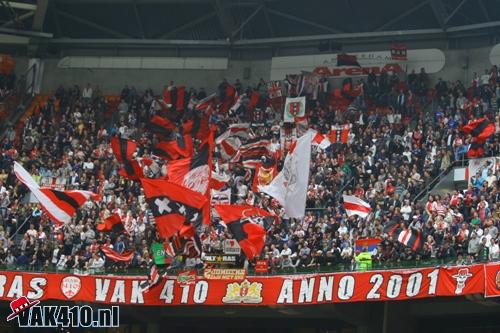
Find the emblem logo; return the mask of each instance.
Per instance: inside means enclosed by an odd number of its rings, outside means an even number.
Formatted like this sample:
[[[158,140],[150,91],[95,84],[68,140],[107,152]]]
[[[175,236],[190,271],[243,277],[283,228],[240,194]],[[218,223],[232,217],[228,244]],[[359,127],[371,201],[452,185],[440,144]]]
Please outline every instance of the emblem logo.
[[[500,290],[500,270],[499,270],[496,275],[496,276],[495,280],[497,289]]]
[[[474,275],[470,273],[468,268],[462,268],[464,269],[459,269],[458,273],[452,276],[455,279],[457,283],[456,285],[455,294],[460,294],[464,291],[463,290],[465,287],[467,279],[468,279]]]
[[[294,117],[301,113],[301,106],[302,106],[301,102],[291,102],[287,105],[289,106],[289,113]]]
[[[198,167],[197,167],[192,170],[185,175],[183,182],[184,186],[190,189],[201,193],[205,193],[208,187],[209,174],[210,170],[208,165],[203,165]]]
[[[68,299],[70,299],[77,295],[81,288],[81,279],[75,276],[67,276],[61,281],[61,285],[60,285],[62,293]]]
[[[239,283],[231,283],[227,285],[226,294],[221,301],[226,304],[238,304],[242,303],[247,304],[258,304],[262,302],[262,283],[256,282],[249,282],[246,278],[243,282]]]

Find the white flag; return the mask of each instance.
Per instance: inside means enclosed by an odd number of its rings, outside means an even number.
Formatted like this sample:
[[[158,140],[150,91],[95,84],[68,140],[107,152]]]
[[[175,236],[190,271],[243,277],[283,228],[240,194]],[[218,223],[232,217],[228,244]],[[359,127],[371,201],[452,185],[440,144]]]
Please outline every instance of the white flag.
[[[370,214],[371,210],[371,206],[366,202],[354,196],[348,195],[343,195],[344,207],[348,216],[357,215],[363,218],[365,218]]]
[[[305,115],[306,102],[305,95],[301,97],[291,98],[287,98],[286,100],[284,112],[284,122],[295,122],[295,118],[298,117],[304,117]]]
[[[275,198],[284,208],[286,213],[289,217],[296,218],[305,216],[305,209],[310,166],[311,150],[311,142],[316,132],[310,130],[297,140],[296,146],[294,150],[286,156],[283,169],[268,186],[259,187],[259,190]]]

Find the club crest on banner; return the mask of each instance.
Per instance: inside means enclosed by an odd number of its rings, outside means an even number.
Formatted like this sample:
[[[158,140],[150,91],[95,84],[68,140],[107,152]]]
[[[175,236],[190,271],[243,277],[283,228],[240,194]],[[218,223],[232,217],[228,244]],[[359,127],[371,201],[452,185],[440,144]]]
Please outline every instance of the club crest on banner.
[[[66,298],[70,299],[77,295],[81,288],[81,279],[76,276],[68,276],[64,278],[63,278],[60,285],[61,291]]]
[[[209,179],[209,174],[210,170],[208,165],[202,165],[188,172],[185,176],[183,182],[183,186],[200,193],[205,193],[208,187]]]
[[[242,303],[249,304],[258,304],[262,302],[262,283],[256,282],[249,282],[246,278],[243,282],[239,283],[231,283],[227,285],[226,294],[221,301],[226,304],[238,304]]]
[[[471,277],[474,275],[470,273],[468,268],[462,268],[464,269],[459,269],[458,273],[452,276],[456,281],[456,285],[455,294],[461,294],[466,285],[466,281]]]
[[[500,269],[496,274],[495,283],[496,281],[496,287],[499,291],[500,289]]]

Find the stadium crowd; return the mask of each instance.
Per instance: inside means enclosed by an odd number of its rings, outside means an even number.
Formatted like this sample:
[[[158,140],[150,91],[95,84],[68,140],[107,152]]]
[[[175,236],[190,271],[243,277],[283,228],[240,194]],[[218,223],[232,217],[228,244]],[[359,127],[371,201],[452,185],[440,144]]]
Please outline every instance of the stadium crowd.
[[[379,237],[382,241],[372,253],[374,262],[391,263],[437,259],[462,263],[499,259],[498,226],[500,220],[499,193],[499,168],[492,163],[472,176],[471,184],[465,191],[449,193],[443,197],[430,195],[425,206],[414,200],[435,177],[465,157],[471,138],[460,131],[463,124],[491,112],[497,120],[500,91],[499,70],[495,67],[475,76],[470,84],[440,80],[432,88],[425,70],[403,76],[396,73],[369,74],[365,80],[346,79],[338,89],[329,89],[323,77],[319,94],[306,89],[308,126],[326,134],[333,125],[352,124],[346,144],[336,143],[325,150],[314,148],[311,162],[306,215],[304,219],[289,219],[266,194],[252,192],[252,179],[240,165],[232,165],[227,170],[233,203],[245,203],[280,212],[280,223],[269,228],[261,259],[267,259],[272,270],[351,265],[356,257],[355,241],[360,238]],[[152,105],[156,94],[151,90],[140,92],[128,85],[122,90],[119,104],[114,108],[97,86],[60,88],[20,128],[10,127],[0,144],[0,262],[4,267],[30,269],[117,269],[125,266],[106,259],[98,250],[100,245],[110,246],[118,253],[131,249],[136,253],[127,268],[146,267],[152,259],[151,246],[158,238],[140,183],[118,176],[119,165],[110,148],[110,138],[116,134],[136,140],[141,146],[138,156],[151,156],[151,149],[159,139],[146,129],[146,123],[156,111]],[[27,188],[18,181],[12,171],[13,160],[21,162],[37,181],[47,178],[64,179],[63,188],[89,190],[102,195],[102,201],[86,203],[69,224],[57,229],[36,203],[30,203]],[[249,110],[247,100],[234,112],[212,114],[210,122],[218,126],[218,135],[231,123],[252,122],[252,132],[258,136],[273,136],[270,151],[286,150],[280,137],[282,109],[266,103],[262,97],[255,110]],[[421,251],[414,252],[383,231],[389,221],[399,221],[408,226],[423,230],[426,238]],[[367,219],[348,217],[341,204],[341,192],[353,194],[370,203],[373,211]],[[213,218],[212,225],[204,230],[203,253],[218,253],[222,251],[222,241],[232,236]],[[130,234],[100,233],[95,226],[116,211],[121,215]],[[485,143],[485,156],[500,156],[499,137],[497,133]],[[257,86],[245,88],[238,80],[233,85],[240,93],[258,91],[264,96],[269,93],[262,79]],[[190,106],[208,95],[203,89],[189,89]],[[199,259],[180,258],[185,267],[199,267],[202,263]],[[295,83],[285,79],[283,88],[289,92]],[[219,88],[220,94],[229,83],[223,82]],[[20,226],[20,236],[14,234]]]

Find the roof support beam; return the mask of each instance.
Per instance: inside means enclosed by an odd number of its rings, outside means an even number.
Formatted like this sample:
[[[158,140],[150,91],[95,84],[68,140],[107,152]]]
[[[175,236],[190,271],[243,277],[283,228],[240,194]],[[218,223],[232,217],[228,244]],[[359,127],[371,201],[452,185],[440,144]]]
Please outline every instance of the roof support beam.
[[[216,10],[222,30],[227,38],[232,38],[232,33],[237,28],[237,24],[231,12],[231,5],[229,1],[225,0],[215,0],[215,6]]]
[[[270,37],[274,37],[275,35],[274,29],[272,23],[270,19],[268,10],[266,6],[264,4],[263,13],[264,11],[265,20],[266,20],[270,35],[272,36]]]
[[[243,34],[243,29],[259,12],[259,11],[263,9],[264,5],[261,5],[255,9],[251,14],[251,15],[246,18],[236,30],[232,32],[231,37],[233,38],[241,31]]]
[[[57,12],[56,5],[54,1],[50,1],[49,6],[49,10],[53,20],[55,27],[56,31],[56,36],[58,37],[62,37],[62,32],[60,24],[59,17]]]
[[[46,15],[46,13],[48,6],[49,0],[37,0],[37,9],[36,9],[34,18],[33,23],[33,30],[40,31],[42,31]]]
[[[146,37],[145,34],[143,25],[137,6],[137,1],[135,0],[133,0],[133,7],[136,20],[137,24],[138,25],[140,34],[143,39]]]
[[[483,0],[479,0],[478,3],[481,10],[483,14],[487,21],[490,21],[490,16],[484,4]]]
[[[160,36],[158,36],[158,38],[163,39],[167,39],[174,36],[178,33],[195,26],[213,17],[217,16],[217,11],[212,11],[214,12],[209,13],[189,22],[166,33]]]
[[[413,7],[402,13],[393,19],[387,22],[383,25],[374,30],[376,31],[382,31],[396,23],[425,6],[429,3],[429,0],[426,0]]]
[[[58,14],[71,20],[85,25],[96,29],[118,38],[127,38],[131,37],[124,34],[109,28],[103,26],[94,22],[78,17],[66,12],[60,10],[56,10]]]
[[[13,25],[33,16],[34,16],[34,12],[32,11],[30,11],[18,16],[15,18],[2,24],[1,26],[4,27],[8,27]]]
[[[438,22],[440,27],[445,30],[445,19],[447,15],[447,12],[442,1],[443,0],[434,0],[429,3],[431,7],[435,17]]]
[[[37,7],[37,5],[26,3],[11,1],[3,1],[1,2],[7,5],[14,9],[19,9],[24,10],[35,11]]]
[[[460,9],[467,1],[468,0],[462,0],[452,12],[446,18],[444,22],[446,25],[449,22]]]
[[[311,21],[292,15],[275,10],[271,9],[268,9],[268,12],[274,15],[283,17],[303,24],[307,25],[333,33],[340,33],[343,32],[339,30],[331,27],[327,26]]]

